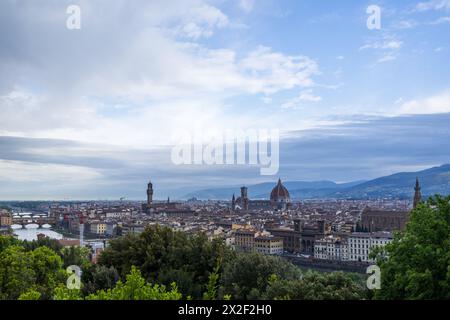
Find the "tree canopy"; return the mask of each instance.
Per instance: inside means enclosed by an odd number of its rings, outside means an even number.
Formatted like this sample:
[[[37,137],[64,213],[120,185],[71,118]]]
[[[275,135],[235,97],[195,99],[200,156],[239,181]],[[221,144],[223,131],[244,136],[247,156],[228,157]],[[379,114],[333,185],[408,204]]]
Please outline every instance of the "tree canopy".
[[[450,197],[436,196],[421,204],[410,213],[409,221],[404,232],[395,234],[393,242],[385,247],[376,250],[373,255],[377,258],[377,263],[381,269],[381,289],[375,293],[375,298],[380,299],[450,299]]]
[[[235,259],[226,264],[221,281],[223,287],[221,291],[225,294],[231,294],[234,299],[257,299],[262,297],[269,283],[269,277],[274,276],[284,280],[291,280],[300,279],[301,275],[301,270],[291,263],[278,257],[270,256],[254,252],[255,253],[241,253],[237,255]]]
[[[96,292],[85,297],[84,300],[179,300],[182,296],[175,283],[171,283],[171,289],[169,290],[163,285],[155,284],[153,285],[146,282],[141,273],[135,266],[132,266],[130,274],[126,276],[125,283],[119,280],[113,288],[106,290],[99,290]],[[82,299],[80,290],[70,290],[61,286],[55,290],[54,300],[80,300]]]
[[[217,260],[227,262],[234,254],[222,241],[216,240],[211,241],[203,234],[189,235],[185,233],[173,231],[169,228],[156,225],[147,227],[144,232],[138,235],[128,235],[111,241],[108,247],[99,258],[99,264],[109,267],[114,266],[122,278],[131,271],[131,266],[137,266],[147,281],[160,283],[166,285],[176,282],[181,292],[187,296],[201,298],[209,280],[209,276],[215,269]]]
[[[286,299],[301,300],[354,300],[365,299],[367,296],[367,291],[364,286],[364,282],[362,278],[357,282],[348,274],[341,272],[321,273],[308,271],[301,279],[291,280],[280,280],[276,277],[272,277],[269,282],[266,292],[264,294],[264,299],[271,299],[282,300]]]
[[[3,299],[17,299],[23,294],[32,292],[39,293],[40,298],[47,299],[51,298],[53,290],[58,284],[65,280],[65,272],[62,268],[63,263],[61,257],[51,249],[44,246],[35,249],[31,251],[26,251],[22,246],[16,245],[12,245],[7,247],[0,252],[0,297]]]

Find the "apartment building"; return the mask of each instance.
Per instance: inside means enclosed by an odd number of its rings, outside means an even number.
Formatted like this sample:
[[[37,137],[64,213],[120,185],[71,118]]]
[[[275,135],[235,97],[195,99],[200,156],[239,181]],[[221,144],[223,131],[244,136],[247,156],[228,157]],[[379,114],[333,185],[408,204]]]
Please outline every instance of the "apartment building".
[[[344,261],[348,260],[348,245],[346,239],[335,235],[330,235],[323,238],[319,239],[315,241],[314,252],[314,258],[316,259],[331,260]]]
[[[259,236],[254,239],[254,250],[261,253],[265,254],[274,255],[281,255],[283,252],[283,239],[279,237],[269,236]]]
[[[94,222],[90,222],[90,233],[98,235],[104,235],[107,229],[107,224],[103,222],[93,221]]]
[[[251,230],[235,230],[235,238],[234,245],[236,250],[241,251],[249,252],[254,251],[259,252],[264,254],[275,255],[281,255],[283,252],[283,239],[280,237],[276,237],[272,235],[266,234],[263,235]]]
[[[235,233],[235,246],[236,250],[241,251],[252,251],[254,248],[255,236],[256,232],[249,230],[236,230]]]
[[[376,232],[368,233],[358,232],[354,232],[349,236],[347,240],[348,246],[348,257],[350,261],[374,262],[372,261],[374,260],[369,258],[369,255],[373,248],[380,246],[384,246],[392,241],[392,233],[388,232]]]

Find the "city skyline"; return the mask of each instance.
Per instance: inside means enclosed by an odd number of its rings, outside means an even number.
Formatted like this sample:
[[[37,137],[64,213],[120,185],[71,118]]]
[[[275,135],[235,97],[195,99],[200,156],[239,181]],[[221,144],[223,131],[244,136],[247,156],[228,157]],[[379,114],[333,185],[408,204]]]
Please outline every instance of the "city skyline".
[[[339,182],[371,179],[403,171],[416,171],[450,162],[450,75],[444,72],[450,54],[450,1],[431,1],[316,3],[305,1],[218,1],[190,0],[167,3],[162,1],[127,3],[123,1],[103,2],[77,1],[81,15],[80,30],[71,30],[66,27],[68,1],[20,2],[2,2],[0,8],[0,99],[0,199],[116,199],[123,197],[138,198],[148,179],[158,181],[158,197],[172,196],[184,190],[194,190],[213,186],[246,185],[276,180],[305,181],[329,180]],[[280,129],[280,168],[276,175],[268,177],[259,175],[259,167],[244,165],[222,166],[176,166],[170,160],[170,150],[182,134],[196,130],[206,133],[221,132],[230,129]],[[380,6],[381,28],[373,31],[367,28],[367,8],[371,5]]]

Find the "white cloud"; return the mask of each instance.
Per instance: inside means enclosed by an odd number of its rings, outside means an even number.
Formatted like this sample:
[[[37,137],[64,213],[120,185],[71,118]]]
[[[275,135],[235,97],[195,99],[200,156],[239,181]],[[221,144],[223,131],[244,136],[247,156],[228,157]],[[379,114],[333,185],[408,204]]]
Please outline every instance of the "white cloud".
[[[415,27],[419,25],[420,24],[416,21],[412,20],[403,20],[396,22],[393,26],[398,29],[410,29]]]
[[[83,99],[77,99],[72,101],[69,99],[62,105],[58,95],[54,96],[43,94],[32,93],[20,87],[16,87],[11,91],[4,95],[0,96],[0,108],[1,112],[0,123],[0,134],[17,133],[27,131],[41,130],[43,127],[55,129],[63,128],[69,124],[79,128],[88,127],[91,118],[95,117],[95,111],[91,108],[83,103]],[[74,102],[78,103],[75,107]]]
[[[400,104],[405,100],[401,97],[399,97],[399,98],[395,100],[394,104],[398,105],[399,104]]]
[[[180,20],[182,21],[176,21],[179,25],[173,28],[176,34],[190,38],[197,39],[203,37],[207,38],[212,36],[216,28],[218,29],[226,27],[229,23],[228,17],[221,11],[217,8],[207,4],[204,4],[191,8]]]
[[[382,50],[389,49],[399,49],[403,46],[403,42],[402,41],[394,40],[384,40],[386,41],[367,43],[359,48],[361,49],[359,50],[372,49],[384,49]]]
[[[268,104],[272,103],[273,99],[271,97],[265,96],[260,99],[264,102],[262,103]]]
[[[48,183],[57,182],[58,184],[62,182],[67,183],[75,183],[82,182],[84,183],[90,180],[101,178],[101,174],[92,168],[71,165],[47,164],[31,162],[0,160],[0,181],[7,182],[38,182],[43,184]]]
[[[246,12],[249,12],[253,10],[255,0],[240,0],[239,3],[239,7]]]
[[[419,23],[419,22],[411,20],[404,20],[399,22],[394,25],[395,28],[402,29],[408,29],[413,28],[419,26],[428,25],[432,26],[450,23],[450,17],[448,16],[442,16],[432,21]]]
[[[394,54],[392,53],[388,53],[380,57],[377,61],[379,63],[381,63],[395,60],[398,57]]]
[[[415,11],[420,11],[439,10],[450,10],[450,0],[432,0],[430,1],[422,2],[418,3],[415,7]]]
[[[369,39],[366,43],[359,48],[360,51],[367,51],[371,50],[375,52],[378,56],[376,63],[382,63],[395,60],[398,56],[399,51],[400,51],[404,44],[403,41],[398,40],[395,35],[387,34],[383,34],[381,37]]]
[[[450,90],[447,90],[433,96],[421,99],[415,100],[411,100],[406,102],[401,105],[397,113],[400,114],[428,114],[445,113],[450,112]]]
[[[287,56],[281,53],[272,51],[271,48],[261,46],[249,54],[238,64],[246,73],[247,83],[248,89],[252,92],[274,93],[281,90],[291,89],[298,86],[303,87],[313,86],[314,82],[312,79],[313,76],[319,74],[318,64],[313,60],[305,56]]]
[[[450,17],[448,16],[444,16],[446,17],[441,17],[429,23],[431,25],[438,25],[448,23],[450,23]]]
[[[299,96],[296,97],[286,102],[281,106],[284,108],[293,108],[297,107],[303,103],[304,102],[318,102],[322,100],[323,99],[319,96],[315,95],[311,89],[307,89],[309,90],[304,90],[300,92]]]
[[[438,53],[440,52],[447,51],[449,47],[447,46],[444,47],[440,46],[438,48],[437,46],[434,50],[434,52]]]
[[[16,45],[0,47],[0,69],[5,71],[0,74],[0,134],[45,138],[58,138],[94,142],[133,145],[169,144],[171,134],[196,125],[207,129],[215,126],[248,125],[253,115],[237,117],[227,113],[225,106],[228,98],[244,95],[254,95],[257,103],[259,93],[268,97],[281,91],[312,86],[319,69],[316,61],[301,55],[290,55],[262,46],[242,52],[220,47],[213,49],[203,42],[198,44],[197,39],[214,36],[217,31],[231,25],[230,19],[219,9],[202,0],[144,1],[136,3],[133,10],[127,10],[129,2],[119,1],[113,3],[105,2],[80,1],[83,19],[82,29],[77,32],[68,31],[59,14],[65,17],[65,11],[59,12],[60,7],[47,3],[41,6],[35,2],[26,2],[19,11],[12,2],[0,2],[1,24],[9,28],[0,28],[0,38],[8,37]],[[102,11],[101,19],[95,15]],[[39,6],[39,15],[35,10]]]

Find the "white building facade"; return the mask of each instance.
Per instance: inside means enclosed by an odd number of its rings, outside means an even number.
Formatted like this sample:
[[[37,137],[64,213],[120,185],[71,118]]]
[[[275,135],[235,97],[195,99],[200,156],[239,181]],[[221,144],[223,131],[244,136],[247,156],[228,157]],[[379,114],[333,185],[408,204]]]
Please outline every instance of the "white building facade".
[[[348,260],[348,248],[346,239],[341,238],[333,235],[331,235],[315,241],[314,250],[314,259],[331,260],[344,261]]]
[[[314,258],[323,260],[346,261],[373,262],[373,260],[369,256],[373,248],[384,246],[392,241],[392,234],[389,232],[374,232],[370,233],[354,232],[345,237],[331,235],[315,241],[314,250]]]
[[[357,232],[353,232],[348,238],[348,251],[349,260],[352,261],[373,262],[373,259],[369,259],[369,255],[373,248],[377,247],[384,246],[392,241],[392,234],[389,232],[375,232],[369,233]]]

